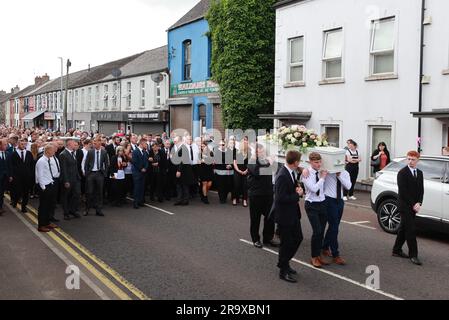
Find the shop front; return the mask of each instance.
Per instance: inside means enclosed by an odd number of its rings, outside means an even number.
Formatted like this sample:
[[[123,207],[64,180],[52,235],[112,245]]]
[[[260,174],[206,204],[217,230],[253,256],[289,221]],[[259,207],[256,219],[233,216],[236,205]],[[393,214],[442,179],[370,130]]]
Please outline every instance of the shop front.
[[[163,132],[168,132],[169,118],[169,111],[155,111],[153,112],[131,112],[127,113],[128,127],[129,131],[136,134],[160,134]]]
[[[110,136],[119,131],[126,131],[127,113],[123,112],[97,112],[92,114],[92,122],[96,122],[96,126],[97,127],[93,126],[99,133],[104,134]]]

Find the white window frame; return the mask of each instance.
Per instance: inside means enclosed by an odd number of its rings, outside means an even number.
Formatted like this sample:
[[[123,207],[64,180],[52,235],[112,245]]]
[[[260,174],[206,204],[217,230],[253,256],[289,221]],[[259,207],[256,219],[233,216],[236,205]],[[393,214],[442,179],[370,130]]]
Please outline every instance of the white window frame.
[[[343,27],[333,28],[335,29],[325,30],[323,33],[323,41],[322,64],[322,73],[323,71],[322,78],[324,80],[339,80],[344,79],[344,63],[343,59],[344,53],[344,32]],[[327,42],[329,34],[335,33],[340,31],[342,35],[341,52],[340,56],[331,57],[326,59]],[[327,63],[329,62],[333,62],[336,61],[340,61],[341,65],[341,73],[339,77],[332,77],[328,78],[327,75]]]
[[[75,95],[73,96],[75,96],[74,100],[75,100],[74,110],[78,112],[79,110],[79,91],[77,90],[75,90]]]
[[[292,37],[288,39],[288,60],[287,83],[304,83],[305,75],[305,36],[303,35],[299,35],[301,36]],[[302,61],[294,63],[291,62],[292,42],[301,38],[303,42],[303,46]],[[293,81],[291,79],[291,69],[294,67],[302,67],[303,72],[302,73],[302,78],[301,80]]]
[[[111,99],[112,99],[112,107],[115,108],[117,107],[117,97],[118,85],[119,84],[115,83],[113,85],[113,95]]]
[[[83,89],[85,88],[81,89],[81,99],[80,108],[80,112],[84,112],[85,108],[85,89]]]
[[[99,105],[100,93],[99,85],[96,85],[95,88],[95,109],[97,110],[99,109]]]
[[[92,110],[92,87],[89,87],[88,90],[88,110]]]
[[[161,82],[157,82],[156,84],[155,82],[155,105],[157,106],[161,106],[162,101],[161,98]]]
[[[132,82],[127,82],[127,91],[126,100],[127,98],[126,106],[129,110],[130,109],[132,108]]]
[[[396,51],[397,45],[397,36],[398,16],[389,16],[381,19],[373,20],[371,24],[371,28],[370,51],[370,76],[372,77],[389,75],[393,75],[397,74],[397,49]],[[376,33],[377,27],[380,23],[385,22],[391,21],[392,19],[394,23],[394,33],[393,46],[391,49],[379,50],[374,50],[375,37]],[[393,66],[393,71],[384,73],[374,73],[374,62],[376,56],[385,55],[389,55],[387,54],[392,54],[394,59]]]
[[[104,109],[108,109],[109,107],[109,85],[105,84],[103,88],[104,88],[103,101],[104,99]]]
[[[325,134],[326,132],[326,128],[332,127],[333,128],[338,128],[339,130],[339,143],[338,141],[339,147],[343,145],[342,133],[343,131],[343,121],[333,121],[329,122],[329,120],[327,121],[320,121],[321,130],[321,134]]]
[[[146,98],[146,81],[144,80],[140,80],[140,108],[145,108]]]

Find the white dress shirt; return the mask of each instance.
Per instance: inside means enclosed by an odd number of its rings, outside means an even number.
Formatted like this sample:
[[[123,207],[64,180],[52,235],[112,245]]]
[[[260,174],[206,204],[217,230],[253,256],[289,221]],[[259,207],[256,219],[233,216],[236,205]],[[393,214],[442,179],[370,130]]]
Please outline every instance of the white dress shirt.
[[[85,174],[85,163],[87,156],[87,154],[89,150],[85,148],[82,149],[83,154],[83,158],[81,164],[81,169],[84,176]]]
[[[16,148],[16,152],[18,153],[20,159],[22,159],[22,152],[23,150],[23,161],[25,162],[27,151],[26,149],[22,150],[18,149],[20,148]]]
[[[325,180],[324,185],[324,190],[325,196],[332,198],[337,199],[337,177],[336,173],[331,173],[333,174],[328,174]],[[345,171],[341,172],[340,177],[338,177],[342,185],[341,192],[341,199],[343,199],[343,189],[347,189],[348,190],[351,188],[352,184],[351,182],[349,173],[345,170]]]
[[[417,168],[414,168],[414,169],[409,166],[408,165],[409,170],[410,170],[413,177],[415,177],[415,171],[416,173],[416,177],[417,175]]]
[[[305,192],[306,192],[305,201],[310,202],[322,202],[325,200],[325,196],[324,187],[325,179],[319,177],[319,181],[317,183],[316,180],[316,174],[318,173],[319,176],[319,172],[311,167],[309,169],[308,168],[309,174],[308,178],[301,177],[303,178],[301,179],[304,184],[306,189]],[[317,195],[318,190],[319,191],[319,195]]]
[[[60,177],[60,167],[57,158],[53,157],[49,158],[44,154],[37,162],[35,171],[36,179],[36,183],[39,184],[42,190],[45,190],[45,186],[46,186],[54,182],[54,179]]]
[[[200,156],[198,145],[196,144],[188,145],[187,143],[186,146],[188,150],[189,159],[191,163],[191,165],[196,165],[200,163],[200,161],[199,154]],[[192,147],[193,155],[193,161],[191,158],[191,149]]]
[[[97,152],[98,154],[98,165],[102,166],[101,165],[101,156],[102,152],[101,148],[100,150],[94,149],[94,162],[92,170],[92,172],[96,172],[101,170],[100,169],[97,165]]]

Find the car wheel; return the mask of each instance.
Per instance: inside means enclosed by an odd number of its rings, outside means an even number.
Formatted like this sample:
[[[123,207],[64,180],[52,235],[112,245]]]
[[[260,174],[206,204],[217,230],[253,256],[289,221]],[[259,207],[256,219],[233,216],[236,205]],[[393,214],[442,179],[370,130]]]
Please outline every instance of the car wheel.
[[[378,221],[382,229],[386,232],[392,234],[397,234],[401,220],[399,209],[398,201],[395,199],[387,199],[381,203],[378,209],[377,215],[378,217]]]

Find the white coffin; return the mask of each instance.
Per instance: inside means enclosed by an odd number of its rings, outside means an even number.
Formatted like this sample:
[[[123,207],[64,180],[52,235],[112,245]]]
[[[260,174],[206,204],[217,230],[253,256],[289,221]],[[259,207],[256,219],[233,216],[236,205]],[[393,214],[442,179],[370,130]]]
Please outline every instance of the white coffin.
[[[331,173],[336,173],[341,172],[345,170],[345,162],[346,150],[333,147],[316,147],[312,149],[309,149],[307,153],[302,156],[302,161],[308,163],[309,157],[309,153],[316,152],[320,154],[322,158],[322,168],[329,171]]]

